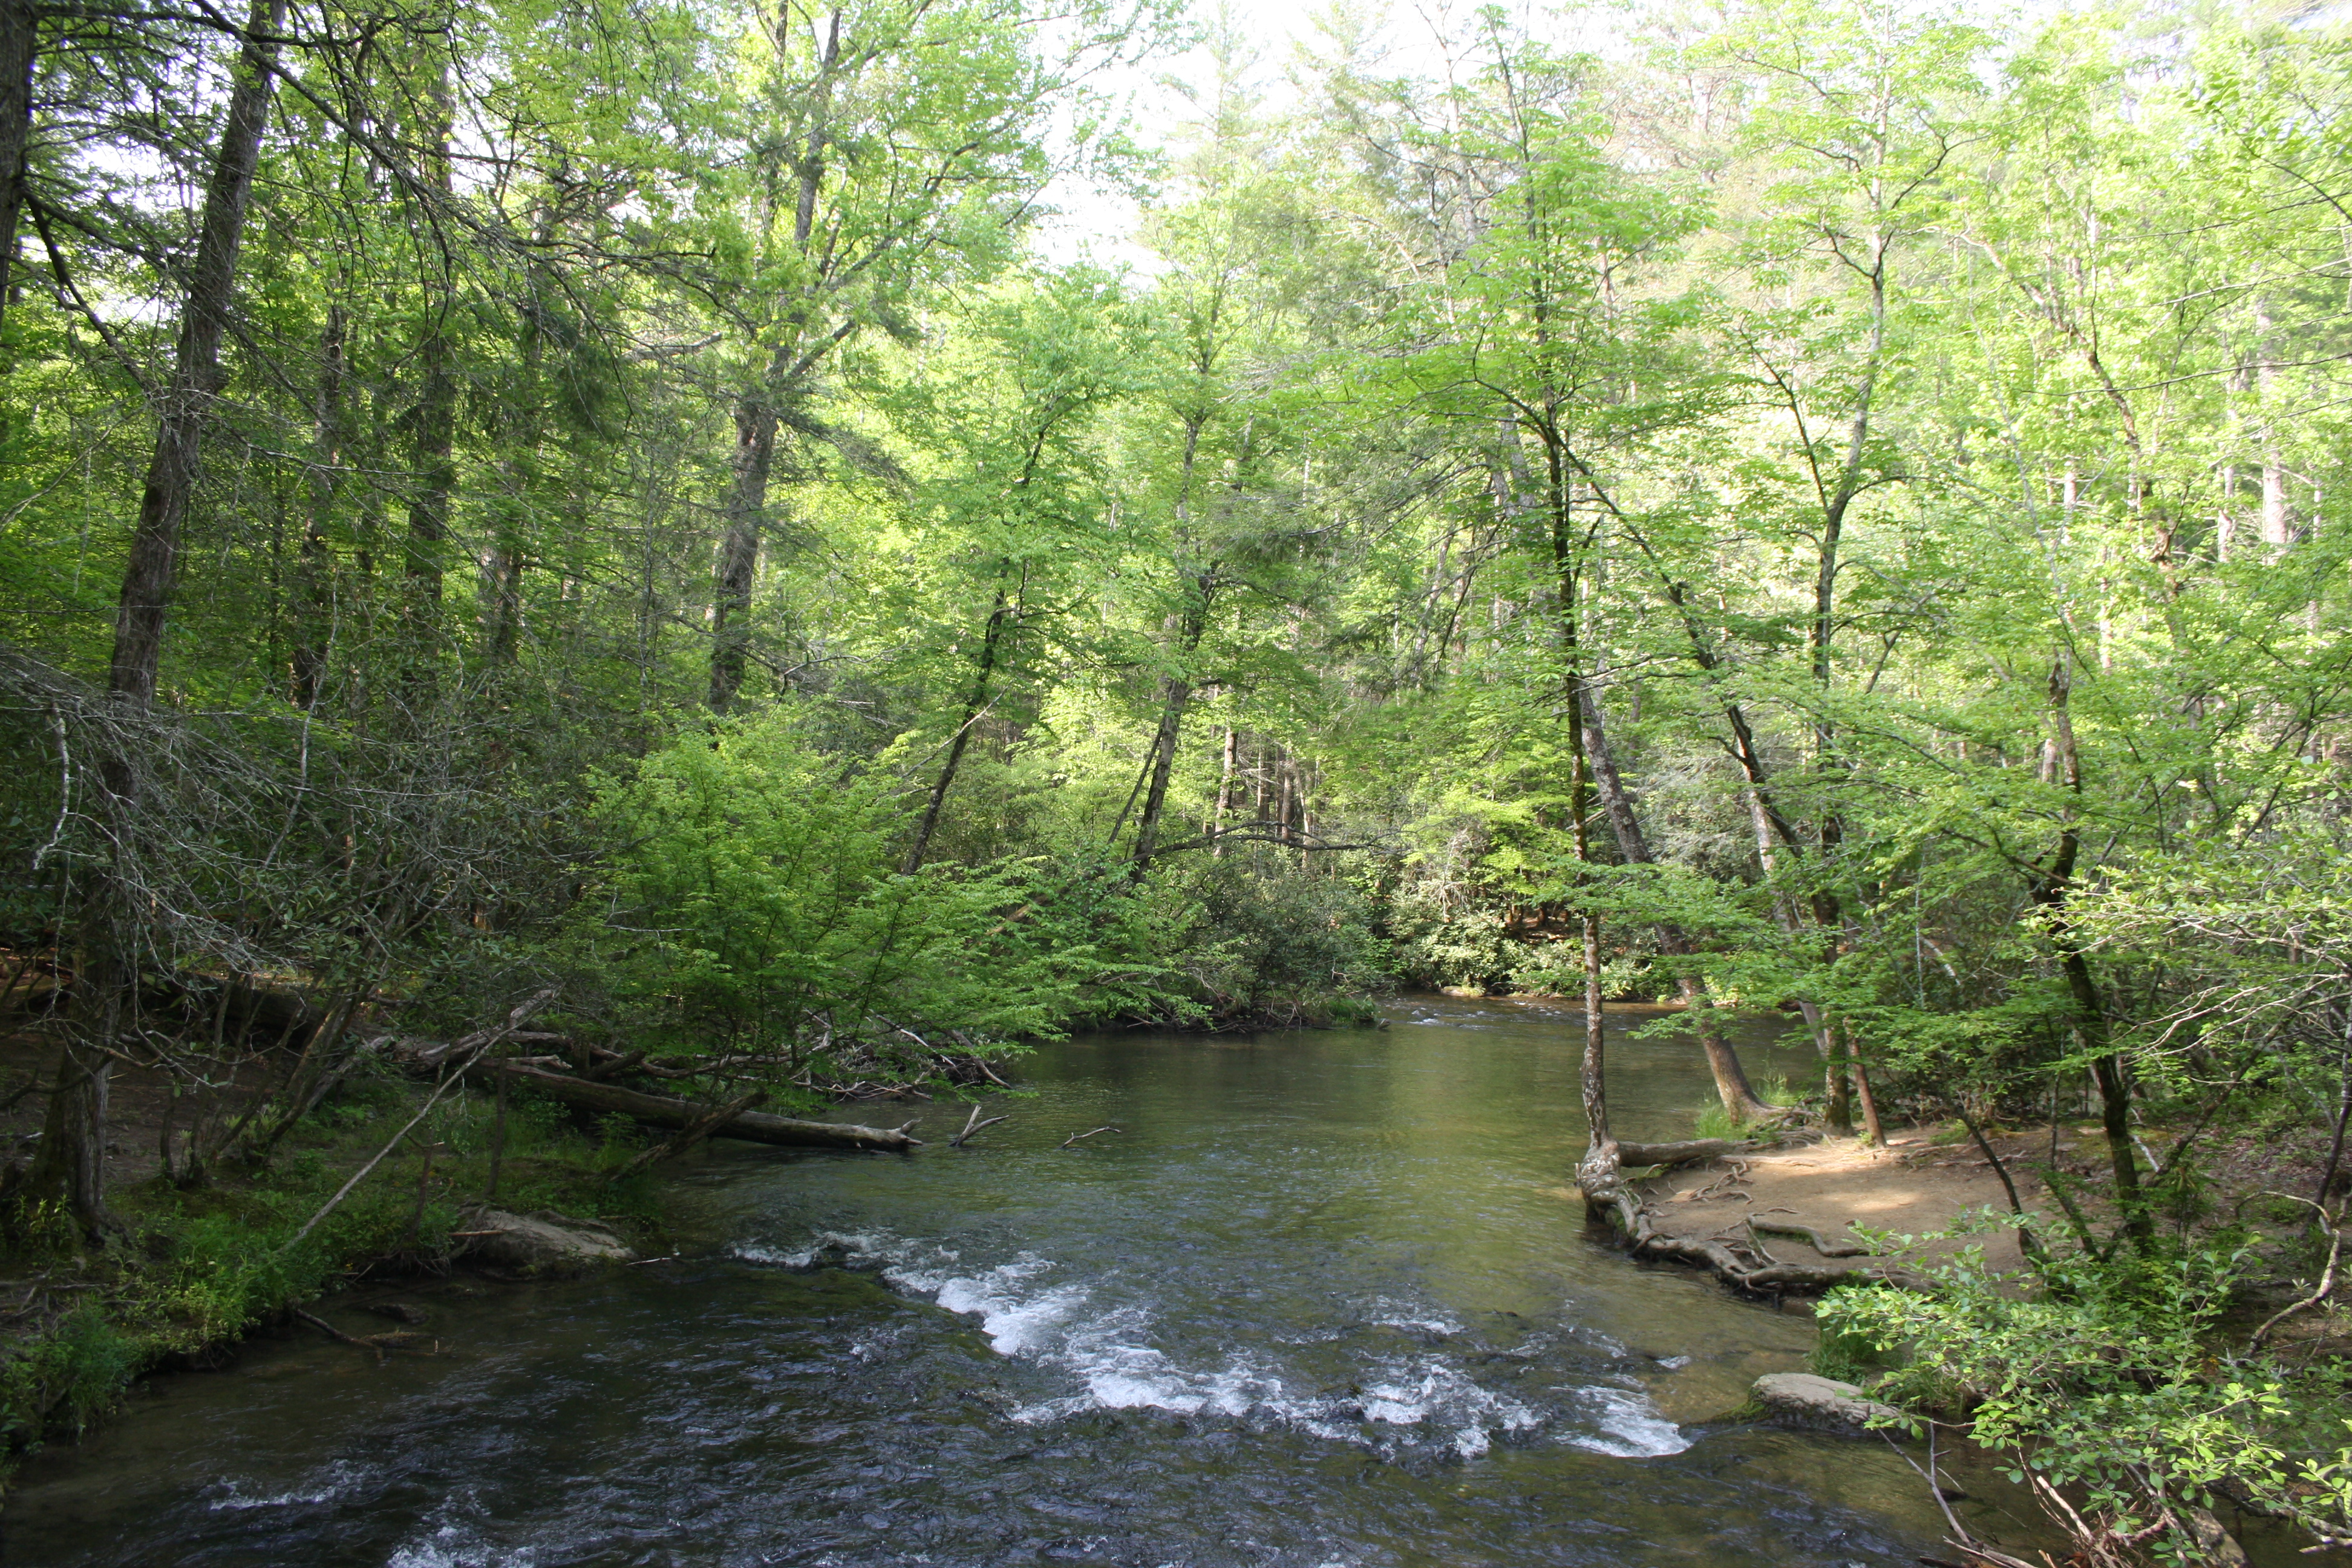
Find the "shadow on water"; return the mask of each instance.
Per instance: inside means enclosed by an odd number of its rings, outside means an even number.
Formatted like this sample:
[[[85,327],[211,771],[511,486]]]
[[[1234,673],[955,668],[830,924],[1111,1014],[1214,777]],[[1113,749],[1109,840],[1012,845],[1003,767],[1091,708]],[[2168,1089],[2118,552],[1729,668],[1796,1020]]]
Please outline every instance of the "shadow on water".
[[[159,1379],[100,1436],[34,1463],[0,1525],[6,1564],[857,1564],[1090,1562],[1147,1565],[1910,1563],[1942,1531],[1914,1475],[1882,1444],[1726,1425],[1755,1374],[1800,1366],[1811,1326],[1676,1270],[1638,1268],[1587,1237],[1566,1176],[1580,1142],[1574,1009],[1538,1004],[1408,999],[1387,1028],[1227,1039],[1104,1036],[1045,1048],[1021,1065],[1039,1094],[993,1105],[1010,1119],[963,1151],[943,1146],[961,1107],[929,1113],[933,1144],[909,1159],[721,1150],[688,1176],[707,1242],[678,1262],[476,1295],[421,1289],[445,1352],[383,1363],[327,1342],[257,1343],[230,1372]],[[1615,1040],[1611,1094],[1627,1136],[1677,1135],[1710,1089],[1687,1042]],[[1810,1058],[1748,1041],[1752,1073],[1809,1074]],[[1108,1123],[1120,1129],[1065,1151],[1067,1135]],[[1990,1533],[2020,1532],[1975,1501]]]

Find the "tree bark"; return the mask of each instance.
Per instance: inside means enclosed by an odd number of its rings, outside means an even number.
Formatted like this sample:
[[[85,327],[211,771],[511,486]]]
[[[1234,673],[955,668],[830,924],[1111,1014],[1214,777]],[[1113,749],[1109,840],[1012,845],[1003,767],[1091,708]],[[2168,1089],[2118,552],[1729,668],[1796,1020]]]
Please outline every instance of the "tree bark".
[[[543,416],[541,405],[545,335],[535,278],[531,280],[523,307],[520,401],[508,438],[503,490],[496,511],[497,526],[489,552],[482,560],[479,584],[486,663],[493,669],[510,668],[519,658],[523,616],[523,580],[527,566],[530,527],[540,486]],[[543,237],[552,229],[551,218],[541,226]]]
[[[766,497],[771,476],[778,419],[767,387],[740,398],[735,415],[736,439],[714,596],[709,706],[715,711],[724,712],[739,694],[747,671],[750,610],[765,522]]]
[[[1208,837],[1213,840],[1212,858],[1223,858],[1224,847],[1221,840],[1226,820],[1230,813],[1238,760],[1237,731],[1229,724],[1224,728],[1220,784]]]
[[[340,298],[330,304],[321,337],[320,380],[314,401],[313,452],[310,476],[310,500],[297,563],[289,692],[291,703],[307,711],[314,708],[320,697],[331,638],[331,559],[328,535],[340,484],[343,420],[342,399],[346,317]]]
[[[2111,1047],[2104,998],[2074,931],[2068,906],[2080,853],[2080,832],[2071,815],[2062,828],[2049,868],[2032,877],[2029,890],[2034,903],[2043,910],[2074,1009],[2074,1027],[2092,1056],[2093,1073],[2102,1101],[2102,1119],[2124,1230],[2138,1247],[2146,1247],[2154,1240],[2154,1222],[2144,1199],[2130,1124],[2130,1086],[2124,1062]],[[2071,654],[2062,649],[2053,662],[2048,688],[2048,706],[2063,788],[2079,799],[2083,786],[2079,752],[2071,721]]]
[[[121,592],[110,678],[110,692],[142,709],[153,700],[163,638],[176,577],[181,538],[198,476],[201,447],[223,379],[218,351],[228,321],[251,191],[275,84],[278,45],[273,41],[282,21],[284,0],[254,0],[203,209],[197,251],[188,277],[173,376],[160,401],[158,431]]]
[[[1178,753],[1182,721],[1194,689],[1181,672],[1162,679],[1162,713],[1155,732],[1148,782],[1130,875],[1139,880],[1147,874],[1157,845],[1172,766]],[[1188,605],[1180,628],[1179,661],[1189,662],[1202,637],[1213,588],[1209,583],[1196,584],[1199,598]]]
[[[34,0],[0,0],[0,324],[5,324],[19,216],[25,198],[32,117],[32,76],[38,47],[38,20]]]

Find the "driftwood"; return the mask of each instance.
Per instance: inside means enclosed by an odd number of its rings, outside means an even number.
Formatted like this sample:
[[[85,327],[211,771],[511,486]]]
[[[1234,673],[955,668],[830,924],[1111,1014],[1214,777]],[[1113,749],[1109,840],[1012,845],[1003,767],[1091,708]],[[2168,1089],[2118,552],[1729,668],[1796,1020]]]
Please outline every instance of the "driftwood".
[[[1007,1120],[1002,1115],[982,1120],[980,1116],[980,1107],[976,1103],[972,1108],[966,1125],[961,1131],[950,1140],[950,1147],[963,1147],[976,1132]]]
[[[495,1076],[575,1108],[600,1112],[616,1112],[652,1125],[684,1131],[711,1111],[709,1106],[680,1099],[647,1093],[518,1062],[478,1059],[464,1069],[469,1077]],[[922,1141],[908,1134],[913,1121],[893,1129],[802,1121],[745,1110],[713,1128],[708,1135],[788,1147],[860,1149],[902,1152],[920,1146]],[[416,1071],[441,1068],[450,1048],[435,1042],[404,1040],[392,1048],[394,1059]]]
[[[606,1179],[615,1183],[632,1177],[658,1162],[688,1152],[726,1122],[768,1099],[765,1089],[754,1089],[719,1108],[708,1111],[670,1138],[643,1151]]]

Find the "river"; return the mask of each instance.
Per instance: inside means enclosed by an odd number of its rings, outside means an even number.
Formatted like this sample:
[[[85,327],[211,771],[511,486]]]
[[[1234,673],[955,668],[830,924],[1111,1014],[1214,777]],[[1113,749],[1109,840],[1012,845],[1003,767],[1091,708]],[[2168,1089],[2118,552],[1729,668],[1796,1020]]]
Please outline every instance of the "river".
[[[991,1103],[1009,1119],[961,1151],[944,1146],[962,1108],[929,1109],[929,1146],[907,1158],[722,1148],[683,1175],[698,1238],[678,1260],[517,1289],[423,1285],[443,1353],[384,1361],[313,1338],[256,1342],[227,1372],[157,1378],[91,1441],[36,1458],[0,1520],[0,1561],[11,1564],[387,1565],[391,1568],[1071,1563],[1308,1568],[1357,1564],[1907,1564],[1943,1532],[1919,1481],[1884,1444],[1723,1423],[1759,1372],[1800,1368],[1813,1334],[1803,1312],[1737,1300],[1694,1273],[1636,1266],[1588,1237],[1566,1180],[1580,1140],[1577,1012],[1559,1005],[1405,998],[1386,1027],[1222,1039],[1126,1034],[1052,1045],[1017,1065],[1029,1094]],[[1626,1038],[1639,1016],[1612,1016],[1611,1096],[1622,1136],[1682,1136],[1710,1090],[1693,1045]],[[1744,1047],[1753,1074],[1808,1073],[1811,1061],[1755,1038]]]

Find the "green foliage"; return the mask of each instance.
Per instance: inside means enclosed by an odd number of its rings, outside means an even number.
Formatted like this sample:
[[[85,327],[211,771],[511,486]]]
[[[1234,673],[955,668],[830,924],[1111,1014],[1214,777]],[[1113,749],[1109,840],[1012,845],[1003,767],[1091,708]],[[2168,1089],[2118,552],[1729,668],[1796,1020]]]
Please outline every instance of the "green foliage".
[[[79,1435],[93,1418],[107,1412],[148,1359],[142,1347],[110,1321],[102,1307],[93,1304],[75,1308],[16,1350],[0,1368],[0,1443],[14,1450],[32,1446],[53,1429]]]
[[[1189,981],[1193,1016],[1230,1026],[1262,1027],[1361,1022],[1376,1015],[1368,999],[1390,985],[1390,948],[1374,931],[1372,907],[1361,889],[1334,877],[1297,874],[1281,866],[1238,857],[1223,860],[1197,859],[1168,880],[1192,904],[1192,919],[1176,931],[1171,964]]]
[[[1832,1355],[1897,1357],[1874,1391],[1916,1411],[1966,1414],[1975,1440],[2008,1461],[2013,1478],[2048,1500],[2051,1488],[2068,1489],[2095,1542],[2111,1546],[2147,1531],[2166,1561],[2197,1561],[2186,1525],[2167,1509],[2207,1506],[2216,1488],[2334,1536],[2352,1526],[2341,1481],[2352,1462],[2337,1412],[2340,1370],[2332,1365],[2294,1366],[2231,1352],[2221,1321],[2250,1268],[2247,1248],[2226,1238],[2207,1244],[2099,1258],[2078,1253],[2047,1259],[2031,1289],[1990,1271],[1979,1246],[1932,1269],[1932,1292],[1855,1285],[1831,1293],[1819,1310]]]
[[[861,1041],[887,1056],[910,1033],[990,1050],[1087,1022],[1135,1019],[1187,1022],[1225,1007],[1299,1009],[1303,1000],[1370,983],[1381,967],[1353,894],[1301,879],[1262,879],[1223,869],[1135,887],[1116,858],[1009,860],[981,868],[937,863],[908,876],[896,866],[909,826],[906,799],[884,776],[814,750],[792,715],[782,711],[689,733],[603,787],[598,803],[614,850],[601,898],[583,903],[583,942],[604,982],[659,1042],[690,1043],[718,1036],[747,1053],[841,1053]]]

